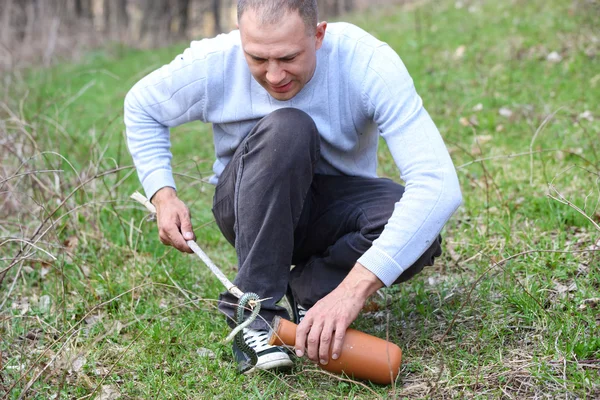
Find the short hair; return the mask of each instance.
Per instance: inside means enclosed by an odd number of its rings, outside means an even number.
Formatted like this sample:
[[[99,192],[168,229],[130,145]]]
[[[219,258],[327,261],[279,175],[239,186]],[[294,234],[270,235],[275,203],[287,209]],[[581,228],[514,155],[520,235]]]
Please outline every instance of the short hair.
[[[318,9],[316,0],[238,0],[237,11],[237,17],[239,22],[245,11],[252,10],[256,11],[260,24],[271,25],[280,22],[286,13],[297,11],[304,22],[307,29],[307,33],[311,34],[315,32],[318,21]]]

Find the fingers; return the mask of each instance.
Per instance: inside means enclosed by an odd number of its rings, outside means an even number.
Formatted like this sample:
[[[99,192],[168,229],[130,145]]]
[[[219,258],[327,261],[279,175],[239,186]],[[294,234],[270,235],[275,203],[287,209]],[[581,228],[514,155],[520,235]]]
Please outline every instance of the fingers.
[[[181,216],[181,232],[184,239],[185,240],[196,240],[195,234],[194,234],[190,216],[189,211],[186,206],[186,212],[184,212]]]
[[[320,337],[320,341],[318,351],[319,360],[320,364],[325,365],[329,362],[330,350],[330,346],[332,341],[334,325],[330,323],[325,323],[321,332]]]
[[[334,334],[334,324],[329,322],[314,320],[307,315],[304,320],[298,325],[296,332],[296,338],[295,347],[297,356],[302,357],[305,353],[310,360],[326,365],[329,361],[330,353],[330,348]]]
[[[311,327],[309,316],[307,315],[303,320],[298,326],[296,330],[295,352],[298,357],[303,357],[306,347],[306,342],[308,333]]]
[[[189,248],[177,224],[171,224],[165,228],[167,237],[169,238],[170,245],[174,247],[178,250],[182,252],[190,253],[194,252]]]
[[[195,240],[195,236],[193,232],[189,211],[185,205],[179,199],[175,198],[170,200],[166,203],[161,203],[157,210],[159,233],[159,238],[163,244],[172,246],[182,252],[193,253],[193,252],[186,242],[188,240]]]
[[[306,352],[309,359],[316,362],[318,361],[320,340],[323,327],[322,322],[317,324],[317,323],[313,324],[308,334],[307,339],[307,347]]]
[[[345,335],[348,325],[345,321],[338,321],[337,325],[336,325],[333,337],[333,344],[331,348],[331,358],[336,361],[340,356],[342,351]]]
[[[320,300],[310,309],[296,330],[296,340],[295,347],[297,356],[301,357],[305,354],[313,361],[326,365],[332,360],[337,360],[341,356],[346,330],[359,313],[365,300],[356,300],[352,293],[343,288],[336,289]]]

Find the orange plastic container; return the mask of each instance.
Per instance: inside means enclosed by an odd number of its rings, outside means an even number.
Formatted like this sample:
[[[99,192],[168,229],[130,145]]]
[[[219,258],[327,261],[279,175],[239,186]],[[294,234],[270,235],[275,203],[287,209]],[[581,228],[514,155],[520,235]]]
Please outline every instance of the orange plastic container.
[[[341,354],[337,360],[330,359],[327,365],[318,364],[320,368],[338,374],[344,373],[349,376],[361,380],[366,380],[380,384],[389,384],[393,382],[399,373],[402,357],[402,350],[396,345],[384,340],[353,329],[347,329]],[[294,346],[297,325],[280,317],[276,317],[273,322],[273,330],[269,338],[269,344],[281,346],[283,345]]]

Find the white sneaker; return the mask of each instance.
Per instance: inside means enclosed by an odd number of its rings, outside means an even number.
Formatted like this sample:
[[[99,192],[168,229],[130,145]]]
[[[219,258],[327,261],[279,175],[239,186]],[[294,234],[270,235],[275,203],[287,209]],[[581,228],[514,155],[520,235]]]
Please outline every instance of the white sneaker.
[[[268,330],[257,330],[249,328],[243,328],[243,335],[245,342],[256,352],[258,360],[255,366],[251,368],[249,357],[239,349],[235,341],[233,347],[234,355],[238,364],[238,370],[245,374],[251,373],[256,369],[266,370],[277,369],[285,369],[293,367],[293,363],[284,347],[268,345]]]

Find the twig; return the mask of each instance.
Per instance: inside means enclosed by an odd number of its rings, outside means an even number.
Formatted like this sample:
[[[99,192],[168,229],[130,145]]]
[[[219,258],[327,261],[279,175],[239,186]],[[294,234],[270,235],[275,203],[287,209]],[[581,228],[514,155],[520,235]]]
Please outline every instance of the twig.
[[[153,282],[149,282],[144,284],[138,285],[112,298],[93,307],[71,327],[58,338],[54,340],[54,342],[47,346],[45,350],[41,353],[31,365],[12,385],[8,390],[7,393],[10,393],[15,386],[34,368],[45,354],[49,351],[51,347],[68,335],[89,316],[96,310],[108,304],[129,293],[142,287],[148,286],[159,285]]]
[[[17,238],[13,238],[9,239],[4,241],[5,242],[0,243],[0,247],[1,247],[7,243],[12,242],[21,242],[26,244],[34,248],[43,252],[55,261],[57,260],[57,258],[45,250],[37,246],[29,241],[25,239]]]
[[[185,298],[189,300],[196,308],[201,309],[195,301],[191,299],[187,293],[183,290],[171,276],[167,270],[164,264],[162,265],[165,273],[169,279],[178,290],[183,294]]]
[[[68,106],[74,102],[85,93],[85,92],[96,84],[96,80],[94,79],[93,79],[85,85],[73,96],[67,100],[63,106],[59,109],[58,113],[60,113],[64,111]]]
[[[99,173],[86,180],[82,182],[62,200],[60,204],[48,215],[44,219],[35,231],[31,237],[31,243],[35,244],[36,242],[40,240],[43,235],[38,235],[42,229],[45,224],[54,216],[75,193],[85,185],[90,182],[101,177],[126,169],[133,168],[133,166],[123,166],[125,167],[120,167]],[[6,275],[7,268],[4,272],[0,273],[0,285],[1,285]],[[23,248],[15,255],[14,259],[17,259],[22,254]],[[55,225],[52,223],[48,229]],[[10,268],[15,264],[12,262]]]
[[[563,253],[567,254],[591,252],[600,252],[600,249],[574,250],[541,250],[530,250],[521,252],[503,259],[493,264],[486,270],[473,282],[465,300],[461,305],[459,309],[455,314],[450,324],[443,335],[439,340],[439,343],[442,344],[451,330],[459,315],[470,300],[470,298],[474,290],[484,277],[492,270],[500,266],[513,259],[526,255],[538,253]]]
[[[61,170],[50,169],[48,170],[40,170],[30,171],[13,175],[0,181],[0,185],[4,184],[6,182],[19,177],[33,174],[42,173],[53,173],[57,172],[60,173],[65,171]]]
[[[565,107],[560,107],[555,111],[547,116],[546,117],[537,129],[533,136],[529,146],[530,152],[530,185],[533,185],[533,154],[532,152],[534,143],[537,137],[542,131],[547,124],[556,114],[559,111]]]
[[[21,393],[18,399],[19,400],[23,399],[27,392],[31,387],[48,367],[53,364],[59,355],[62,350],[72,338],[76,334],[80,332],[80,328],[72,333],[54,355],[50,361],[33,377],[29,381]]]
[[[551,182],[549,185],[550,189],[557,193],[558,197],[552,196],[551,194],[547,194],[547,196],[555,200],[572,208],[579,213],[584,217],[590,221],[599,232],[600,230],[600,225],[597,223],[582,210],[564,197],[554,186]]]
[[[15,277],[3,301],[0,305],[0,310],[2,310],[3,309],[5,304],[11,296],[12,293],[14,289],[19,276],[21,272],[23,267],[23,263],[21,263],[15,275]]]

